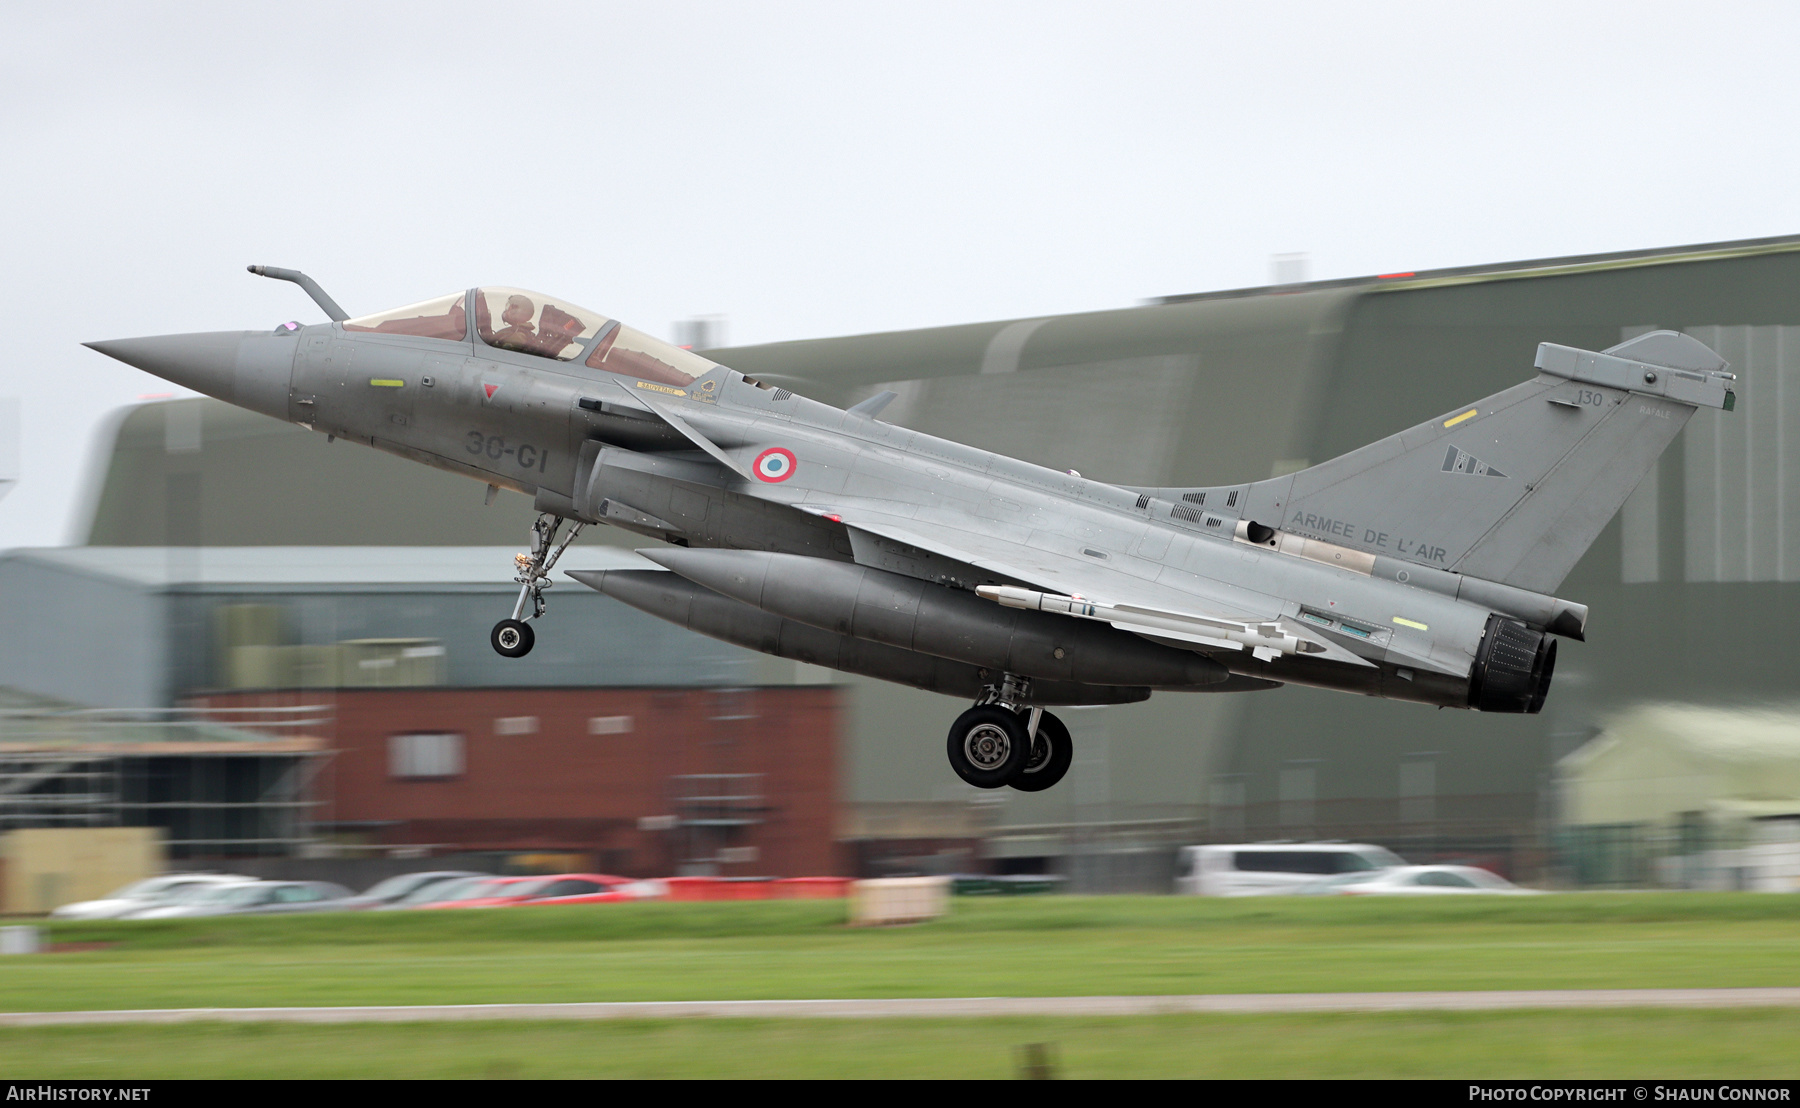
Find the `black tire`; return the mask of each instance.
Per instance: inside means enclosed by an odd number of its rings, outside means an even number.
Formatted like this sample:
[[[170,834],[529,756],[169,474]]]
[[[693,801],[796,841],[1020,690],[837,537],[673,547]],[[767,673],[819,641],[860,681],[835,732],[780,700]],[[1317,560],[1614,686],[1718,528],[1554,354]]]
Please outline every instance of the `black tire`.
[[[1024,720],[1012,711],[992,705],[970,709],[957,718],[950,731],[947,742],[947,754],[953,770],[963,781],[978,788],[993,789],[1007,785],[1029,759],[1030,743]]]
[[[1045,711],[1040,718],[1037,735],[1033,743],[1031,755],[1017,777],[1008,783],[1011,787],[1022,792],[1037,792],[1051,788],[1063,779],[1072,765],[1072,740],[1066,725],[1051,713]]]
[[[518,658],[529,654],[535,642],[535,632],[526,622],[512,619],[505,619],[495,624],[491,632],[490,641],[495,651],[504,657]]]

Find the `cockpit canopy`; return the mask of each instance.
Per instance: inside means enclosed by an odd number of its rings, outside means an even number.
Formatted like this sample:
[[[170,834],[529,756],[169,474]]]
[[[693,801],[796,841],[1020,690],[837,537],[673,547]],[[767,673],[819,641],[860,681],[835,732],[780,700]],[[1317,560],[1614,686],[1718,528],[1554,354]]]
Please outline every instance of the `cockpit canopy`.
[[[486,287],[473,291],[477,334],[482,341],[494,347],[563,360],[573,360],[583,352],[577,340],[594,336],[610,321],[605,317],[527,290],[499,287]]]
[[[570,303],[527,290],[504,287],[484,287],[346,321],[344,330],[465,341],[471,338],[466,306],[472,302],[474,311],[474,338],[488,346],[568,362],[578,361],[588,368],[683,387],[715,367],[709,360]]]
[[[345,331],[390,334],[463,341],[467,336],[465,308],[466,293],[457,293],[372,315],[347,320],[343,324]]]

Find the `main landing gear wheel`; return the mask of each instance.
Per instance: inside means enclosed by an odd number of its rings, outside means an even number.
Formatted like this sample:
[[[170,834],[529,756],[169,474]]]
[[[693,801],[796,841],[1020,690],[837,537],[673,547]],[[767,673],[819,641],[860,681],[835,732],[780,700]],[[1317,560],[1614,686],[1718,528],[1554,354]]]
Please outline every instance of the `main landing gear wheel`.
[[[1009,783],[1012,788],[1025,792],[1043,791],[1057,784],[1066,774],[1072,764],[1072,741],[1067,727],[1055,715],[1045,712],[1040,715],[1036,734],[1027,762]]]
[[[962,780],[978,788],[991,789],[1003,787],[1016,777],[1029,758],[1031,744],[1024,720],[1015,712],[996,705],[984,705],[970,709],[957,718],[948,735],[947,752],[952,768]]]
[[[492,645],[496,652],[506,657],[513,658],[523,657],[531,651],[535,641],[535,633],[528,623],[517,619],[505,619],[494,625],[490,637]]]

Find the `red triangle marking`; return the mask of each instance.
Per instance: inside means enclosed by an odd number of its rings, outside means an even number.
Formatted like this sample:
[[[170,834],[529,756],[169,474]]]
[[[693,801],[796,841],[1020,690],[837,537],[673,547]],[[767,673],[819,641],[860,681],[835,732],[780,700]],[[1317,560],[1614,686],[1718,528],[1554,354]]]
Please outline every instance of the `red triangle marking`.
[[[500,385],[483,382],[483,386],[487,399],[491,399]]]

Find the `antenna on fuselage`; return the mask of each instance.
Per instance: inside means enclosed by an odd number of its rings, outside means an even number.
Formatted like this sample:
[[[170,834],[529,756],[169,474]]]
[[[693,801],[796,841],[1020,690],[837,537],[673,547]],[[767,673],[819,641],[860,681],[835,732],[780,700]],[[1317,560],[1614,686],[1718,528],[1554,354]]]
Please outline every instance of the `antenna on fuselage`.
[[[299,271],[265,266],[251,265],[246,267],[250,273],[274,279],[288,281],[299,285],[325,312],[333,322],[342,322],[350,317],[312,278]]]

